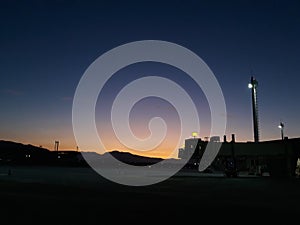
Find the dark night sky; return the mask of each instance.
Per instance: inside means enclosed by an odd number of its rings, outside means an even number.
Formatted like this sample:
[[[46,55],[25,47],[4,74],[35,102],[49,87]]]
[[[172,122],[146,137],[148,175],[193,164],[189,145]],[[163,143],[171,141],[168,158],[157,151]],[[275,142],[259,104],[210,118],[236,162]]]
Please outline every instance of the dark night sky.
[[[20,141],[53,148],[54,139],[59,139],[64,149],[74,149],[76,145],[72,131],[72,99],[77,85],[81,77],[90,64],[103,53],[119,45],[138,40],[162,40],[176,43],[190,49],[201,57],[213,71],[223,91],[227,108],[227,134],[235,133],[238,141],[253,140],[252,129],[251,98],[247,85],[252,73],[259,82],[258,97],[261,140],[280,139],[280,132],[277,127],[281,119],[285,125],[285,135],[291,137],[300,137],[300,107],[299,103],[300,95],[299,87],[300,79],[300,1],[128,1],[16,1],[5,0],[0,2],[0,26],[1,30],[0,41],[0,99],[1,103],[0,120],[0,139]],[[113,84],[117,86],[123,83],[116,80]],[[201,137],[207,135],[199,133]]]

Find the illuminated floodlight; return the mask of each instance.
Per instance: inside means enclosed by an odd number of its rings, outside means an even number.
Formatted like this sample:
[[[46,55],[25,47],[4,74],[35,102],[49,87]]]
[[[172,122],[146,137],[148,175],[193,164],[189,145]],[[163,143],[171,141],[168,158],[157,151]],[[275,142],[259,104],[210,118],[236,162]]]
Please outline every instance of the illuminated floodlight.
[[[198,133],[196,132],[192,132],[192,137],[194,137],[194,138],[198,136]]]

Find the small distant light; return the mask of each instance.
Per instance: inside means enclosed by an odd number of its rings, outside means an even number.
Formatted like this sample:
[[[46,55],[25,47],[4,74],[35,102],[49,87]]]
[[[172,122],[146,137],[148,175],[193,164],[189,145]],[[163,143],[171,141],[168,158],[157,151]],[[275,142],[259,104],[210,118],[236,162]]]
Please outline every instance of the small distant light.
[[[199,136],[198,135],[198,133],[196,132],[192,132],[192,136],[195,137]]]
[[[280,125],[277,127],[280,129],[284,128]]]
[[[248,89],[249,87],[250,89],[254,87],[253,86],[250,82],[248,85]]]

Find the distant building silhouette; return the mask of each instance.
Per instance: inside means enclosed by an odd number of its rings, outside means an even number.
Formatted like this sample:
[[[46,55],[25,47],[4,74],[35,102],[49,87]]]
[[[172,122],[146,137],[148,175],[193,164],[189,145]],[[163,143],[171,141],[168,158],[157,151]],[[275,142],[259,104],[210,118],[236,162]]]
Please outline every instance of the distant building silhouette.
[[[210,139],[211,142],[220,142],[220,136],[212,136]]]
[[[232,135],[232,139],[229,143],[225,138],[225,142],[222,143],[220,150],[217,156],[214,160],[211,166],[217,170],[228,172],[228,175],[236,175],[241,171],[246,172],[249,174],[261,175],[265,172],[267,172],[272,176],[280,176],[282,177],[295,176],[297,161],[300,160],[300,138],[287,139],[287,137],[283,140],[275,140],[259,142],[236,142],[234,133]],[[199,138],[190,138],[185,140],[185,148],[179,151],[178,157],[182,159],[190,159],[185,168],[199,169],[198,168],[199,163],[209,141],[204,141]]]

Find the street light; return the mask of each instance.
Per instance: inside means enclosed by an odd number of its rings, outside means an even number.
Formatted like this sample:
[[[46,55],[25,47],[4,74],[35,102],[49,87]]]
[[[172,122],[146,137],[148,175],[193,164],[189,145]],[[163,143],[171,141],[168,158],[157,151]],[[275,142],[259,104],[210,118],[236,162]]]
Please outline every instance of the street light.
[[[284,139],[284,132],[283,134],[284,125],[281,121],[278,127],[279,128],[281,132],[281,137],[283,141]]]
[[[258,119],[258,113],[257,96],[257,89],[258,83],[256,79],[252,77],[251,76],[251,81],[248,85],[248,88],[251,89],[252,95],[252,107],[253,119],[254,137],[254,142],[259,142],[259,136]]]

